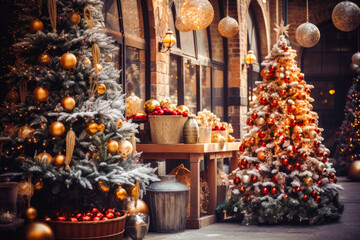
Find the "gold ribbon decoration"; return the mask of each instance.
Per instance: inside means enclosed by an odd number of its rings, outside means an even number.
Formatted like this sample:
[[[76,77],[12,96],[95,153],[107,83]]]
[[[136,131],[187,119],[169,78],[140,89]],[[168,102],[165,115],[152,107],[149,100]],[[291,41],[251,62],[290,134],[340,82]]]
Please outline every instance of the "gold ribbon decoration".
[[[93,64],[93,67],[96,68],[97,64],[101,63],[100,62],[101,54],[99,46],[97,44],[93,44],[92,47]]]
[[[138,180],[135,185],[136,186],[134,186],[130,188],[131,196],[134,198],[135,202],[135,207],[137,206],[137,202],[140,196],[140,188]]]
[[[48,0],[47,4],[49,15],[50,20],[53,31],[51,32],[56,33],[56,27],[57,11],[56,0]]]
[[[73,131],[71,127],[66,136],[66,148],[65,165],[66,165],[65,169],[68,170],[70,169],[69,166],[70,163],[73,155],[75,144],[76,136],[74,131]]]
[[[95,25],[91,9],[90,10],[90,6],[86,6],[84,9],[84,17],[89,29],[92,29]]]

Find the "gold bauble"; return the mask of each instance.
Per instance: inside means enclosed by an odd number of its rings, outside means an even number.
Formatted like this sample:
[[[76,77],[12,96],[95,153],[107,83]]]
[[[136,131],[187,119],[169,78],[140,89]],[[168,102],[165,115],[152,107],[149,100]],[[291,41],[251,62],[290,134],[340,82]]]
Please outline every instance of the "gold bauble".
[[[179,16],[176,16],[175,25],[175,26],[179,31],[183,32],[187,32],[191,30],[190,28],[189,28],[185,25],[184,24]]]
[[[239,31],[239,25],[237,21],[233,18],[229,16],[224,17],[226,18],[221,19],[221,20],[218,25],[218,30],[221,36],[228,38],[234,37]]]
[[[104,84],[99,84],[97,87],[97,92],[100,96],[101,95],[105,93],[107,88],[106,87]]]
[[[35,88],[33,92],[33,95],[35,99],[36,100],[40,102],[44,102],[48,99],[49,95],[49,91],[47,89],[40,86],[39,86]]]
[[[122,200],[126,197],[127,193],[125,189],[124,189],[120,186],[116,189],[115,194],[116,198],[120,200]]]
[[[234,142],[235,141],[235,137],[233,137],[233,136],[229,134],[228,137],[228,142]]]
[[[9,125],[4,125],[3,131],[4,135],[8,135],[12,136],[16,134],[17,132],[16,126],[13,124],[7,124]]]
[[[39,191],[43,189],[44,185],[43,181],[40,179],[40,180],[36,182],[34,186],[35,190]]]
[[[302,24],[296,29],[295,35],[297,42],[303,47],[309,48],[314,46],[319,42],[320,38],[320,32],[316,25],[315,25],[311,23],[307,22]]]
[[[94,134],[98,132],[98,124],[92,121],[92,122],[89,123],[87,127],[87,131],[91,134]]]
[[[70,69],[76,66],[77,60],[75,55],[71,53],[67,52],[68,53],[64,53],[61,57],[60,60],[60,64],[66,69]]]
[[[213,20],[214,16],[214,11],[213,7],[209,1],[207,0],[187,0],[189,1],[185,1],[181,7],[180,12],[180,16],[181,20],[184,24],[184,25],[192,30],[201,30],[206,28],[210,25]]]
[[[117,128],[121,128],[123,124],[123,122],[120,118],[117,122]]]
[[[71,111],[75,108],[76,102],[74,98],[69,96],[65,96],[67,97],[62,98],[61,102],[61,106],[65,109],[69,111]]]
[[[98,182],[99,186],[99,189],[103,192],[109,192],[110,188],[108,184],[102,181],[100,181]]]
[[[53,160],[52,156],[48,153],[47,154],[44,150],[44,152],[37,155],[37,158],[42,162],[46,161],[44,160],[48,161],[45,163],[49,164],[53,162]]]
[[[121,157],[122,159],[126,159],[128,157],[132,154],[133,148],[132,144],[128,141],[124,139],[122,139],[119,143],[118,153]]]
[[[18,184],[18,195],[21,197],[25,197],[30,198],[34,193],[34,185],[31,183],[27,181],[23,181],[19,183]]]
[[[30,33],[34,33],[33,34],[37,32],[38,31],[42,31],[44,26],[42,22],[43,21],[41,21],[38,19],[33,19],[30,23],[29,27]]]
[[[126,209],[128,212],[129,210],[128,215],[140,213],[149,214],[149,210],[148,207],[144,201],[140,199],[138,199],[136,205],[135,201],[131,201],[127,204]]]
[[[26,227],[25,232],[25,240],[53,240],[55,239],[53,230],[45,223],[36,221],[36,222],[29,223]]]
[[[19,95],[17,91],[13,90],[12,90],[8,92],[6,96],[6,100],[9,102],[14,103],[18,102],[19,98]]]
[[[25,219],[28,220],[32,221],[33,220],[37,217],[37,210],[33,207],[29,207],[25,210],[24,215]]]
[[[189,108],[185,105],[181,105],[177,107],[177,110],[181,111],[182,113],[186,112],[184,113],[189,113],[190,112]]]
[[[165,97],[160,103],[160,106],[162,106],[166,104],[167,103],[171,103],[171,99],[169,97]]]
[[[113,153],[118,151],[119,145],[117,141],[111,139],[107,141],[107,149],[108,153]]]
[[[281,152],[281,147],[278,145],[277,144],[274,148],[275,155],[276,154],[277,154]]]
[[[62,135],[65,131],[65,126],[60,121],[56,121],[52,123],[49,127],[49,131],[51,135],[57,137]]]
[[[167,102],[169,103],[165,103],[163,106],[170,110],[175,111],[177,110],[176,104],[174,104]]]
[[[27,125],[23,126],[18,130],[18,134],[17,134],[19,139],[24,140],[27,138],[32,137],[33,133],[34,133],[35,129],[26,124]]]
[[[265,152],[261,151],[257,153],[257,157],[260,161],[264,161],[266,159],[266,155]]]
[[[263,126],[266,122],[264,118],[262,117],[258,117],[255,121],[256,125],[261,126]]]
[[[323,171],[325,168],[325,164],[321,162],[320,161],[317,165],[317,168],[320,172],[324,172]]]
[[[313,179],[310,177],[305,177],[304,182],[307,186],[309,186],[313,185]]]
[[[69,15],[68,19],[70,24],[70,25],[74,26],[79,24],[81,20],[81,17],[79,13],[77,12],[71,12]]]
[[[103,132],[105,129],[105,125],[103,123],[99,123],[101,124],[98,124],[98,130],[99,132]]]
[[[350,1],[342,1],[335,6],[332,13],[332,21],[336,28],[342,31],[347,31],[345,32],[351,31],[355,29],[359,26],[360,22],[360,10],[358,6],[354,3]]]
[[[147,114],[148,114],[154,111],[156,107],[159,107],[160,105],[160,104],[157,100],[151,99],[147,101],[146,101],[144,105],[144,109]]]
[[[241,181],[243,184],[247,184],[250,183],[250,179],[251,179],[249,175],[244,174],[243,176],[242,174]]]
[[[356,160],[354,161],[349,165],[348,170],[348,177],[353,180],[358,181],[360,180],[360,160]]]
[[[98,73],[102,72],[103,68],[102,65],[98,64],[97,63],[96,68],[97,73]]]
[[[60,154],[55,155],[53,159],[54,165],[58,167],[60,167],[64,164],[65,160],[66,157],[63,155],[59,153]]]
[[[44,52],[45,53],[41,53],[38,57],[38,60],[40,64],[44,65],[48,64],[51,60],[51,57],[48,53]]]

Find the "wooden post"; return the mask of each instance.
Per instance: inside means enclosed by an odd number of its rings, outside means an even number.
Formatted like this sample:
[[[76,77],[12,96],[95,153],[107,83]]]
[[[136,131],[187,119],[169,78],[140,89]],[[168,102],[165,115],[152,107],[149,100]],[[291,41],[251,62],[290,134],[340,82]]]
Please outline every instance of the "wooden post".
[[[208,213],[211,214],[215,214],[216,205],[217,199],[217,167],[216,154],[210,154],[208,161],[208,174],[209,194],[209,200]]]
[[[203,159],[204,155],[202,154],[190,154],[190,172],[191,176],[190,181],[191,185],[190,192],[190,218],[193,219],[198,219],[200,216],[200,161]]]
[[[237,152],[238,153],[237,151],[233,151],[232,153],[232,157],[230,159],[230,172],[234,171],[238,166],[238,159],[237,154],[238,156]]]

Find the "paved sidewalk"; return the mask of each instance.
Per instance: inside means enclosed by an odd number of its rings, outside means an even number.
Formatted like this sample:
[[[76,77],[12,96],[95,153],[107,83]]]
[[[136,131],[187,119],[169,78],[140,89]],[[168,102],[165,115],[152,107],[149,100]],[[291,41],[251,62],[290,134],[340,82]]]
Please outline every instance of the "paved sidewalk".
[[[339,184],[343,186],[344,190],[340,192],[341,200],[345,205],[345,209],[342,217],[340,221],[332,224],[317,226],[244,226],[234,223],[218,223],[196,230],[187,230],[184,232],[172,234],[149,233],[144,239],[147,240],[173,240],[182,239],[191,240],[210,239],[243,240],[327,240],[356,240],[360,239],[360,182],[353,182],[349,181],[345,178],[339,178]]]

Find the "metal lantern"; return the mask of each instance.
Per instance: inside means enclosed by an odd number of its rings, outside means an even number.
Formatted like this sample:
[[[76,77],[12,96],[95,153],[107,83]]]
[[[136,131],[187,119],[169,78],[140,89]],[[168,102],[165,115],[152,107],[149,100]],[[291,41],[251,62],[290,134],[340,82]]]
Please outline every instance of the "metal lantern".
[[[302,47],[306,47],[309,48],[314,46],[319,42],[320,38],[320,31],[314,24],[307,22],[302,24],[296,29],[295,36],[297,41]]]
[[[357,65],[360,65],[360,52],[356,52],[358,53],[353,54],[352,58],[352,62]]]
[[[176,39],[173,34],[173,33],[169,28],[165,35],[162,42],[163,44],[166,48],[170,48],[176,44]]]
[[[332,20],[335,27],[342,31],[351,31],[355,29],[359,26],[360,22],[360,10],[358,6],[354,3],[349,1],[343,1],[336,5],[332,13]]]
[[[191,29],[184,24],[179,16],[177,16],[176,15],[175,26],[179,31],[183,32],[187,32],[191,30]]]
[[[192,30],[201,30],[207,28],[211,23],[214,17],[214,11],[213,7],[209,1],[205,0],[187,0],[182,6],[180,10],[180,17],[182,21],[186,26]]]
[[[247,64],[249,65],[252,64],[256,61],[256,57],[253,51],[251,50],[249,50],[245,58],[246,65]]]
[[[239,29],[239,26],[237,20],[229,16],[227,16],[220,21],[218,25],[218,30],[220,34],[224,37],[229,38],[234,36],[238,33]]]

